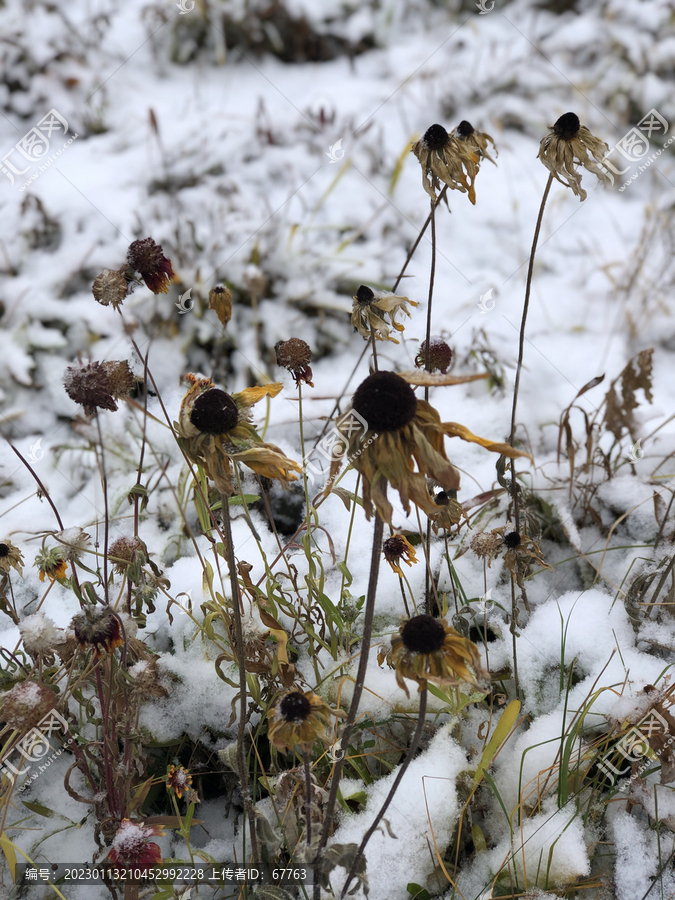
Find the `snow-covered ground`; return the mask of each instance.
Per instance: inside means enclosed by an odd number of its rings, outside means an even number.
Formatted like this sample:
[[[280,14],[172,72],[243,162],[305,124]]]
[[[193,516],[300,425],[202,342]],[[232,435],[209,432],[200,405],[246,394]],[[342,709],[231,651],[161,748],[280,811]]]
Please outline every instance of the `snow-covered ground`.
[[[272,380],[285,385],[277,398],[257,404],[254,420],[269,441],[300,462],[297,387],[275,361],[276,342],[299,336],[311,346],[314,389],[302,386],[306,449],[315,444],[340,397],[342,411],[369,370],[365,344],[349,323],[353,295],[361,283],[390,290],[430,209],[418,162],[408,148],[436,121],[452,129],[463,119],[495,138],[498,166],[484,162],[476,180],[476,205],[454,190],[437,212],[433,330],[454,349],[453,375],[490,371],[504,380],[432,388],[430,400],[442,417],[496,441],[507,441],[529,251],[548,172],[537,158],[540,139],[568,109],[610,147],[612,184],[582,170],[586,201],[554,181],[544,214],[535,266],[518,405],[518,436],[535,460],[517,464],[532,498],[530,525],[550,570],[533,564],[518,622],[517,648],[523,715],[469,803],[473,772],[506,703],[515,699],[510,575],[499,557],[487,569],[469,546],[473,533],[508,524],[505,494],[448,544],[458,583],[471,601],[491,592],[487,615],[493,634],[484,663],[502,676],[503,705],[470,705],[457,722],[440,699],[429,697],[435,731],[405,774],[385,827],[375,834],[366,851],[371,900],[406,900],[445,860],[444,897],[472,899],[517,895],[632,899],[674,896],[675,803],[665,768],[636,781],[629,796],[581,783],[580,761],[593,740],[640,717],[615,703],[644,699],[645,684],[663,688],[675,654],[672,577],[648,606],[672,555],[675,428],[674,210],[675,155],[665,144],[675,132],[675,7],[672,0],[491,3],[403,0],[348,4],[330,0],[202,0],[194,3],[73,0],[67,4],[5,0],[0,15],[0,432],[0,535],[24,553],[23,577],[13,570],[0,616],[1,688],[8,689],[34,667],[16,623],[39,611],[65,631],[81,606],[67,585],[40,579],[33,557],[62,530],[35,477],[47,490],[65,528],[84,527],[102,553],[104,508],[97,429],[63,390],[63,372],[73,360],[128,360],[137,376],[151,372],[142,479],[150,495],[138,532],[167,581],[137,636],[157,658],[157,680],[166,695],[147,698],[137,724],[156,759],[188,761],[201,794],[192,846],[218,860],[240,858],[242,836],[233,777],[216,754],[235,740],[236,665],[222,658],[223,626],[209,639],[200,605],[213,602],[203,561],[209,559],[214,589],[229,598],[226,564],[199,529],[185,462],[166,423],[177,421],[187,372],[203,372],[230,393]],[[1,849],[11,858],[11,842],[38,865],[93,861],[95,814],[62,786],[73,756],[63,754],[21,794],[3,781]],[[372,525],[333,494],[318,509],[324,595],[343,607],[367,593]],[[387,646],[403,612],[398,576],[383,561],[363,709],[402,747],[413,729],[418,697],[408,700],[374,645]],[[143,397],[101,416],[112,542],[134,532],[134,507],[126,498],[136,482],[143,431]],[[166,295],[137,286],[118,313],[95,302],[90,286],[102,268],[120,269],[131,241],[150,237],[160,244],[178,276]],[[427,230],[398,289],[417,304],[397,344],[378,344],[379,368],[411,370],[425,332],[432,244]],[[232,521],[236,555],[264,585],[268,563],[285,591],[290,582],[261,505]],[[348,700],[353,687],[336,676],[356,670],[344,651],[310,653],[300,628],[293,633],[298,679],[334,704]],[[375,781],[351,771],[343,793],[359,797],[341,817],[333,842],[360,841],[395,776],[382,766]],[[462,473],[460,503],[498,487],[494,455],[473,444],[449,439],[447,453]],[[602,401],[631,358],[653,347],[649,392],[627,376],[615,386],[624,417],[615,442]],[[456,602],[442,538],[432,540],[430,565],[456,628]],[[233,316],[226,332],[208,305],[209,290],[221,281],[234,291]],[[426,524],[392,498],[395,528],[425,535]],[[406,577],[419,604],[426,588],[422,546]],[[564,429],[558,454],[561,415],[574,402],[568,421],[577,447],[573,487]],[[170,830],[158,842],[165,858],[189,858],[183,838]],[[43,897],[43,887],[15,886],[5,864],[0,896]],[[307,553],[298,543],[288,551],[306,596]],[[110,896],[103,887],[60,887],[67,900]],[[586,472],[586,421],[595,418],[594,466]],[[39,676],[67,689],[59,656]],[[35,127],[39,135],[30,160],[15,147]],[[167,598],[192,599],[194,617],[169,609]],[[268,634],[256,613],[243,623],[253,636]],[[79,794],[88,788],[78,769],[70,782]],[[144,811],[159,816],[165,791]],[[157,772],[139,763],[138,783]],[[282,611],[278,621],[291,633],[294,620]],[[254,478],[246,479],[245,494],[260,493]],[[602,374],[605,379],[576,399],[582,388]],[[190,542],[180,510],[199,537]],[[354,491],[353,470],[339,484]]]

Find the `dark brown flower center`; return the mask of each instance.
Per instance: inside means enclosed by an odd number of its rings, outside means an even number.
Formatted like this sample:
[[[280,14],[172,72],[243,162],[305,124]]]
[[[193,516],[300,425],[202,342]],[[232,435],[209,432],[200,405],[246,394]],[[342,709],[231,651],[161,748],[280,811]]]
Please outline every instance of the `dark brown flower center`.
[[[10,549],[8,545],[4,543],[0,543],[0,558],[3,558],[8,556],[10,551]]]
[[[434,124],[424,133],[423,141],[427,148],[433,150],[438,150],[444,148],[447,144],[449,140],[449,135],[445,128],[439,124]]]
[[[408,548],[402,537],[398,535],[395,535],[384,541],[383,548],[386,561],[395,561],[407,554]]]
[[[440,491],[435,495],[434,499],[435,505],[445,506],[449,505],[450,496],[444,491]]]
[[[438,337],[432,337],[430,340],[429,361],[430,369],[432,371],[439,369],[444,375],[452,361],[453,353],[451,349],[443,339]],[[421,343],[415,362],[418,368],[426,366],[426,340]]]
[[[371,303],[374,298],[374,292],[368,287],[362,284],[358,289],[356,293],[356,300],[359,305],[365,306]]]
[[[283,718],[288,722],[299,721],[303,721],[308,718],[311,708],[310,701],[300,692],[293,692],[282,699],[280,706],[280,711]]]
[[[571,112],[562,115],[555,123],[553,127],[554,134],[559,138],[565,140],[570,140],[576,137],[580,128],[580,121],[577,115]]]
[[[514,531],[509,533],[504,536],[504,543],[509,549],[513,549],[519,546],[521,542],[521,538],[518,532]]]
[[[235,402],[229,394],[217,388],[212,388],[201,394],[194,403],[190,418],[192,424],[201,432],[216,435],[229,431],[238,423],[238,410]]]
[[[443,624],[440,620],[424,614],[413,617],[405,623],[401,632],[403,643],[407,650],[414,652],[427,653],[434,653],[441,649],[445,638],[445,629]]]
[[[415,416],[417,401],[414,391],[406,381],[394,372],[380,371],[372,374],[362,382],[353,397],[353,409],[366,420],[369,431],[395,431],[407,425]]]
[[[456,129],[456,135],[461,138],[465,139],[474,133],[474,129],[472,125],[466,120],[462,120],[459,124]]]

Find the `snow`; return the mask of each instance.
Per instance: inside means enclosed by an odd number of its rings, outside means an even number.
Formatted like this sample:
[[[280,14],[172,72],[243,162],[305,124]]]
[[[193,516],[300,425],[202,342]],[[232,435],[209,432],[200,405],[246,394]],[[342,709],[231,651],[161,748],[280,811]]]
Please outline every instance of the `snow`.
[[[150,494],[139,532],[169,585],[160,590],[143,629],[124,618],[127,636],[147,643],[148,659],[128,660],[131,678],[147,677],[153,659],[166,697],[147,696],[137,726],[154,745],[196,742],[213,752],[234,741],[236,724],[229,724],[236,690],[216,674],[216,659],[230,646],[221,617],[212,618],[213,639],[204,637],[202,605],[231,597],[226,564],[199,530],[184,462],[167,423],[177,420],[187,372],[204,371],[230,393],[271,379],[285,385],[277,399],[256,406],[254,421],[289,456],[300,461],[297,388],[273,360],[275,342],[298,336],[311,345],[315,389],[302,390],[308,455],[340,395],[342,411],[369,368],[364,343],[348,324],[352,296],[361,282],[388,292],[429,211],[419,168],[406,146],[436,121],[450,126],[465,118],[496,138],[499,165],[484,164],[477,178],[475,207],[455,191],[436,215],[437,252],[432,330],[454,349],[454,374],[483,372],[481,352],[503,373],[504,388],[491,391],[485,381],[431,390],[431,401],[442,417],[496,440],[507,439],[528,257],[547,173],[535,156],[547,128],[570,108],[612,148],[651,109],[674,122],[672,2],[580,1],[559,16],[535,0],[505,0],[480,17],[474,3],[392,0],[346,5],[336,0],[285,0],[319,32],[376,46],[330,60],[290,63],[236,47],[219,63],[213,28],[199,46],[200,8],[180,17],[175,4],[72,0],[68,5],[8,3],[1,12],[0,159],[53,107],[78,137],[27,188],[0,175],[0,430],[30,464],[59,511],[60,523],[31,474],[4,440],[0,445],[0,540],[11,540],[25,555],[24,578],[11,573],[12,599],[20,621],[0,612],[3,679],[8,687],[34,664],[30,656],[63,637],[80,604],[67,587],[40,583],[32,563],[43,538],[94,569],[104,541],[98,432],[64,390],[65,369],[92,360],[126,359],[141,377],[146,353],[154,382],[144,428],[142,401],[100,414],[111,514],[109,542],[133,534],[133,508],[127,501],[144,444],[143,482]],[[597,734],[641,717],[647,683],[663,687],[675,646],[671,580],[653,606],[650,591],[626,604],[629,586],[672,555],[672,509],[660,537],[655,492],[668,507],[673,487],[675,330],[672,257],[673,146],[621,191],[636,169],[615,149],[609,159],[628,172],[605,189],[584,172],[585,202],[554,182],[545,210],[534,271],[518,409],[519,435],[535,458],[517,469],[540,499],[541,549],[551,571],[535,566],[525,582],[531,613],[522,604],[516,639],[523,704],[517,729],[488,770],[510,816],[527,807],[514,838],[491,787],[479,786],[477,819],[488,845],[464,865],[459,884],[466,898],[489,897],[488,886],[508,856],[518,882],[550,891],[587,874],[597,840],[618,900],[641,898],[660,869],[651,779],[633,810],[608,802],[609,837],[586,827],[574,800],[555,808],[561,736],[586,708],[585,731],[573,746],[580,754]],[[486,708],[475,705],[451,721],[440,700],[429,696],[429,718],[439,731],[412,763],[387,815],[396,839],[377,831],[367,849],[372,900],[406,898],[410,881],[424,885],[434,866],[426,838],[443,852],[453,843],[467,775],[485,747]],[[604,382],[577,399],[570,418],[579,466],[586,458],[585,416],[602,423],[604,393],[632,356],[654,347],[653,401],[638,391],[633,430],[613,451],[610,479],[597,453],[570,496],[568,460],[558,452],[560,414],[590,379],[605,374]],[[450,544],[453,567],[468,601],[492,591],[488,621],[497,639],[478,648],[513,700],[510,580],[500,557],[488,569],[469,547],[473,533],[506,525],[508,501],[503,495]],[[382,561],[362,712],[377,721],[417,712],[415,685],[408,700],[376,652],[387,649],[403,613],[398,576]],[[139,284],[118,313],[93,301],[90,284],[101,269],[123,267],[129,242],[149,235],[162,245],[179,278],[167,294],[155,296]],[[397,291],[417,302],[398,344],[377,345],[381,366],[410,370],[425,334],[431,245],[427,231]],[[304,645],[293,636],[297,675],[333,703],[350,701],[357,656]],[[96,848],[92,821],[44,837],[45,821],[37,815],[6,831],[24,852],[91,860]],[[255,585],[280,550],[261,509],[244,518],[232,522],[237,559],[249,563]],[[494,455],[458,439],[447,443],[448,455],[462,472],[461,503],[497,487]],[[86,810],[62,789],[71,756],[62,755],[23,795],[80,822]],[[222,860],[241,850],[241,833],[218,796],[198,808],[209,830],[203,849]],[[347,561],[352,608],[367,591],[372,530],[357,508]],[[333,841],[359,842],[396,774],[366,786],[366,810],[341,817]],[[332,495],[317,512],[343,561],[352,514]],[[440,540],[430,556],[449,625],[466,601],[455,593]],[[234,314],[226,335],[208,308],[208,290],[223,279],[235,290]],[[336,603],[344,576],[325,553],[321,589]],[[424,553],[405,574],[418,605],[425,591]],[[249,595],[243,621],[247,639],[268,634]],[[307,559],[297,543],[287,553],[305,592]],[[658,817],[675,817],[669,786],[659,786]],[[212,0],[213,16],[262,5]],[[393,497],[395,530],[419,531]],[[164,855],[186,853],[171,832],[159,841]],[[285,566],[275,566],[279,587],[297,604]],[[190,287],[195,308],[182,316],[174,304]],[[127,601],[118,578],[111,595],[122,614]],[[237,683],[236,664],[220,659],[221,674]],[[290,634],[296,621],[279,607],[277,619]],[[672,837],[661,830],[661,860],[672,851]],[[494,309],[482,312],[478,300],[491,289]],[[349,779],[343,796],[365,789],[359,779]],[[340,140],[344,156],[334,164],[327,153]],[[613,437],[605,430],[598,448],[609,454]],[[353,492],[357,477],[350,471],[339,484]],[[671,874],[663,876],[663,896],[675,891]],[[204,577],[203,558],[215,571],[211,588]],[[644,456],[630,457],[631,444],[639,438]],[[97,900],[96,887],[71,894]],[[256,311],[246,292],[261,289]],[[75,770],[73,787],[88,790]]]

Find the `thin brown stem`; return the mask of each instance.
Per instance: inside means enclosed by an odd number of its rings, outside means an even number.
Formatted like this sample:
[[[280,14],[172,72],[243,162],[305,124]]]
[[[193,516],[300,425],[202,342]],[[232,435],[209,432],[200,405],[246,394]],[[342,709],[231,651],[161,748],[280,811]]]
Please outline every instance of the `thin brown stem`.
[[[432,201],[430,214],[431,230],[431,263],[429,287],[426,328],[425,357],[425,371],[431,371],[430,353],[431,337],[432,303],[435,278],[436,256],[436,243],[435,212],[436,204]],[[425,575],[425,602],[427,613],[431,613],[430,578],[430,568],[427,563]],[[425,542],[427,562],[430,557],[431,533],[431,521],[428,519]],[[429,387],[425,385],[424,394],[425,401],[429,401]]]
[[[371,337],[373,360],[373,365],[374,371],[378,371],[378,363],[376,345],[376,336],[375,329],[371,324]]]
[[[511,579],[511,591],[512,599],[511,620],[510,627],[512,635],[513,657],[513,669],[515,688],[516,699],[520,699],[519,677],[518,673],[517,654],[517,633],[518,611],[515,588],[515,578],[512,574]]]
[[[103,443],[98,409],[95,409],[95,415],[100,447],[101,474],[104,504],[104,546],[103,561],[104,583],[104,599],[107,606],[109,602],[108,569],[109,516],[107,480]]]
[[[311,774],[309,754],[307,750],[303,750],[303,755],[305,782],[305,806],[306,828],[306,838],[307,846],[311,853]]]
[[[514,446],[516,422],[516,413],[524,350],[525,331],[530,297],[534,260],[545,206],[554,176],[550,173],[542,199],[538,215],[530,256],[527,276],[525,297],[520,329],[519,346],[519,352],[515,379],[509,443]],[[515,465],[515,460],[511,458],[511,480],[515,530],[519,533],[519,515],[518,492]]]
[[[384,524],[380,515],[376,512],[368,589],[365,606],[360,659],[351,702],[341,739],[341,754],[335,765],[332,778],[329,796],[325,809],[323,827],[318,848],[317,859],[319,859],[328,841],[336,803],[339,784],[352,730],[363,691],[368,663],[379,571]],[[320,886],[317,879],[314,886],[314,900],[320,900]]]
[[[240,604],[239,587],[232,534],[229,504],[226,496],[221,493],[222,518],[225,541],[226,558],[229,571],[232,597],[232,605],[236,644],[236,654],[239,672],[240,692],[240,712],[237,737],[237,765],[245,811],[249,822],[252,853],[254,862],[260,861],[256,834],[252,800],[249,787],[248,772],[244,755],[244,746],[247,705],[247,691],[244,643]]]
[[[386,798],[375,818],[362,840],[342,891],[341,898],[345,896],[357,868],[359,861],[368,842],[375,831],[388,808],[407,770],[417,751],[423,731],[426,716],[427,700],[427,683],[422,681],[422,688],[420,696],[420,702],[417,725],[409,749]]]

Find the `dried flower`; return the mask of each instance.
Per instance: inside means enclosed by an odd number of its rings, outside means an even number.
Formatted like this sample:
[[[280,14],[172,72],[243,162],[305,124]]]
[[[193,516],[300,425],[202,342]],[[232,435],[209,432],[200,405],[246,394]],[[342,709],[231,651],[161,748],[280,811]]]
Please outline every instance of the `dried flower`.
[[[92,287],[92,293],[97,302],[104,306],[111,306],[116,310],[121,306],[128,290],[128,283],[123,273],[119,271],[104,269],[94,280]]]
[[[36,613],[27,617],[20,623],[19,630],[25,647],[28,652],[35,655],[47,653],[53,650],[55,645],[61,640],[61,635],[54,622],[49,618],[40,613]]]
[[[115,835],[108,857],[113,865],[128,867],[153,867],[159,865],[162,859],[161,851],[158,845],[150,840],[153,837],[164,836],[165,832],[158,825],[148,826],[141,821],[132,823],[129,819],[123,819]]]
[[[67,565],[62,553],[60,547],[53,547],[49,549],[43,547],[36,556],[34,564],[39,569],[39,579],[42,583],[47,576],[51,582],[65,578]]]
[[[521,591],[525,605],[529,608],[524,579],[531,574],[531,563],[536,563],[542,567],[550,570],[551,568],[545,561],[539,545],[527,535],[523,529],[520,533],[513,530],[512,525],[507,525],[492,530],[492,534],[503,541],[503,545],[507,548],[504,557],[504,563],[515,579],[517,584]]]
[[[401,561],[409,567],[418,562],[414,548],[403,534],[395,534],[383,542],[383,550],[385,558],[394,572],[401,576],[403,575],[400,565]]]
[[[175,423],[180,445],[192,460],[203,467],[220,492],[228,496],[235,492],[231,477],[231,460],[242,462],[258,474],[279,481],[285,489],[297,478],[295,472],[301,472],[300,466],[289,458],[276,446],[263,441],[250,421],[250,408],[265,396],[275,396],[283,389],[280,383],[248,388],[231,396],[214,386],[211,380],[202,376],[189,374],[186,378],[190,386],[181,404],[179,422]]]
[[[277,365],[290,371],[297,385],[301,380],[313,388],[312,377],[312,371],[309,365],[311,361],[311,351],[309,345],[303,340],[296,338],[292,338],[284,342],[279,341],[275,346]]]
[[[601,180],[607,177],[605,172],[599,167],[609,150],[608,145],[592,134],[588,128],[581,126],[578,116],[570,111],[560,117],[552,127],[550,132],[541,140],[538,157],[546,167],[561,184],[572,189],[582,202],[588,195],[581,185],[581,175],[577,167],[582,166]],[[594,160],[589,158],[589,151]]]
[[[493,452],[511,457],[526,455],[507,444],[490,441],[475,435],[458,423],[442,423],[436,410],[427,402],[417,398],[411,386],[400,376],[392,372],[380,371],[372,374],[360,385],[353,397],[352,408],[367,424],[368,431],[365,435],[352,427],[350,415],[344,416],[339,427],[345,436],[348,457],[362,476],[364,506],[367,518],[371,516],[371,501],[384,521],[391,525],[392,508],[386,497],[386,485],[390,484],[398,491],[405,510],[409,513],[411,500],[430,517],[439,513],[429,492],[426,481],[428,476],[445,490],[459,490],[459,473],[449,461],[444,446],[445,436],[458,436],[467,441],[480,444]],[[331,484],[340,467],[341,457],[336,457],[331,463]]]
[[[80,558],[82,554],[88,551],[91,540],[90,535],[77,525],[54,535],[60,542],[62,546],[62,554],[64,559],[69,562],[75,561]]]
[[[464,120],[451,132],[452,136],[462,141],[478,154],[479,158],[479,164],[484,157],[495,165],[497,165],[489,154],[487,149],[488,141],[491,143],[496,155],[499,155],[494,141],[490,135],[477,131],[468,121]],[[466,163],[474,179],[479,167],[472,171],[472,164]]]
[[[453,355],[452,350],[442,338],[438,337],[431,337],[430,342],[430,350],[429,355],[430,371],[440,370],[444,375],[452,361]],[[421,368],[426,367],[426,340],[421,343],[415,362],[416,367]]]
[[[226,286],[219,284],[210,290],[209,295],[209,308],[215,310],[222,326],[227,326],[232,317],[232,293]]]
[[[269,711],[268,738],[274,747],[283,752],[293,749],[308,751],[316,740],[324,738],[330,721],[330,717],[334,712],[320,697],[311,691],[290,691],[283,694]]]
[[[0,717],[7,725],[24,733],[37,726],[44,716],[56,707],[57,703],[56,695],[53,689],[42,682],[26,681],[16,684],[3,695]]]
[[[480,160],[480,152],[472,148],[467,142],[449,134],[442,125],[434,124],[426,131],[423,137],[412,146],[412,151],[418,159],[422,167],[424,189],[435,202],[442,182],[452,189],[468,194],[471,203],[475,205],[475,192],[473,184]]]
[[[105,653],[112,652],[124,643],[119,620],[117,616],[109,606],[85,607],[83,613],[74,617],[71,624],[78,641],[83,651],[88,646],[93,646],[96,658],[101,657]]]
[[[462,506],[455,497],[451,497],[446,491],[439,491],[434,497],[434,502],[437,508],[435,513],[430,514],[433,529],[435,534],[441,529],[450,531],[452,527],[457,525],[461,522],[462,518],[467,518]]]
[[[392,661],[395,667],[397,684],[410,696],[403,678],[408,678],[418,682],[420,692],[428,681],[439,684],[458,685],[464,681],[478,691],[489,690],[489,675],[483,669],[478,651],[475,645],[448,626],[445,620],[440,620],[428,615],[418,615],[408,620],[400,627],[399,632],[392,640]]]
[[[95,362],[83,363],[67,368],[64,377],[64,384],[66,392],[73,401],[83,406],[86,415],[93,415],[98,408],[116,411],[118,407],[115,400],[129,393],[133,385],[133,374],[126,361],[109,361],[104,363]]]
[[[351,318],[351,323],[364,338],[369,339],[374,331],[376,340],[400,343],[395,337],[391,336],[391,328],[398,332],[403,332],[404,326],[396,321],[396,315],[399,309],[407,316],[411,317],[406,304],[416,307],[418,303],[403,296],[384,291],[374,291],[362,284],[353,298],[353,308]]]
[[[3,541],[5,542],[0,542],[0,571],[8,575],[12,567],[21,575],[22,575],[24,561],[20,550],[8,540]]]
[[[192,783],[192,777],[189,773],[183,766],[177,767],[172,764],[168,769],[166,782],[167,790],[173,790],[178,799],[182,799],[182,793],[190,790]]]
[[[470,546],[472,550],[480,559],[487,560],[489,567],[496,555],[502,543],[501,536],[492,532],[479,532],[473,536]]]
[[[131,269],[140,273],[147,287],[155,294],[168,292],[169,285],[176,277],[169,259],[164,256],[163,249],[151,238],[133,241],[127,252],[127,260]]]
[[[515,531],[511,531],[506,534],[503,539],[504,545],[509,549],[515,549],[520,545],[521,541],[521,537],[519,533]]]
[[[114,569],[116,573],[122,575],[126,574],[128,567],[136,562],[141,555],[144,556],[145,545],[138,537],[133,536],[119,538],[109,546],[108,559],[113,562]]]

